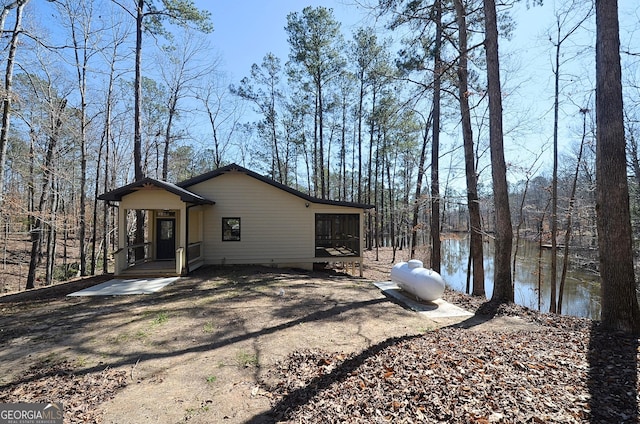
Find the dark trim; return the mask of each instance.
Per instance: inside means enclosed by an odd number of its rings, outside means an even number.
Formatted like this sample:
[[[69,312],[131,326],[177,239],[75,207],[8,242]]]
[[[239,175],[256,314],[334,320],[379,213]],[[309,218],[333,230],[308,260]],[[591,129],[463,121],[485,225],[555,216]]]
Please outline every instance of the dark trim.
[[[153,243],[155,246],[155,258],[152,258],[156,261],[169,260],[176,260],[176,249],[177,239],[176,235],[177,219],[176,217],[159,217],[155,216],[155,226],[156,230],[155,239]],[[170,251],[170,256],[166,258],[160,258],[158,257],[160,241],[161,234],[160,229],[160,225],[159,223],[165,221],[172,221],[172,237],[173,245]]]
[[[359,257],[361,252],[362,235],[361,234],[362,224],[359,213],[315,213],[314,238],[315,257]],[[320,223],[322,223],[322,228],[318,228]],[[328,230],[328,232],[324,231],[319,232],[319,230]]]
[[[235,172],[242,173],[272,186],[294,195],[312,203],[329,205],[350,207],[362,209],[373,209],[374,205],[363,204],[352,202],[338,201],[316,198],[278,182],[270,178],[259,174],[236,164],[231,164],[175,184],[179,187],[186,188],[225,174]]]
[[[224,242],[237,242],[241,241],[241,235],[242,231],[241,222],[241,217],[222,217],[221,220],[221,241]],[[238,237],[237,239],[225,239],[225,230],[224,225],[226,220],[236,220],[238,221],[239,229],[238,227],[239,232]]]

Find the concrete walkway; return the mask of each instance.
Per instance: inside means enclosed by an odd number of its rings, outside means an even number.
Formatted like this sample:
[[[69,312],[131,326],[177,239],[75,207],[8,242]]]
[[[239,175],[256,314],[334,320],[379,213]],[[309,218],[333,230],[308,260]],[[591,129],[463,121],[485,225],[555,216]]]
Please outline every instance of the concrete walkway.
[[[113,279],[108,281],[68,295],[69,296],[108,296],[121,295],[148,294],[156,292],[166,286],[176,281],[180,277],[172,277],[168,278],[151,278],[147,279],[143,278],[129,279]]]

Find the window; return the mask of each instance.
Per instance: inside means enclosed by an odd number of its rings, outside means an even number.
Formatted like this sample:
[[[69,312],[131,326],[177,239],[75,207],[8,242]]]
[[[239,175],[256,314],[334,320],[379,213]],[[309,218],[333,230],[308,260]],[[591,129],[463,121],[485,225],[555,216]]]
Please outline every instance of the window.
[[[315,237],[315,257],[358,256],[360,251],[360,222],[358,214],[316,214]]]
[[[222,241],[241,241],[240,234],[240,222],[241,222],[240,218],[222,218]]]

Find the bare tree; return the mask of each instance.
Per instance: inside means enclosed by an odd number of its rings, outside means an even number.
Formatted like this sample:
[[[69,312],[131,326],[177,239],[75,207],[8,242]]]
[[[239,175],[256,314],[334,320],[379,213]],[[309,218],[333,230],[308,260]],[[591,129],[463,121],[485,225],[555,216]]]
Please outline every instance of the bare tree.
[[[135,73],[134,90],[135,105],[134,118],[134,157],[135,179],[140,180],[144,175],[142,159],[142,89],[143,82],[142,72],[143,33],[146,29],[151,35],[169,36],[162,24],[166,21],[184,26],[195,24],[200,31],[207,33],[213,30],[209,20],[209,13],[197,9],[193,4],[193,0],[178,0],[170,2],[163,2],[163,8],[157,8],[155,0],[136,0],[135,10],[132,14],[136,21]]]
[[[194,5],[192,0],[176,0],[169,2],[163,0],[161,9],[156,6],[156,0],[136,0],[135,9],[132,13],[127,7],[121,6],[135,19],[136,27],[134,94],[134,144],[133,148],[135,180],[141,180],[145,175],[142,153],[143,147],[142,133],[143,85],[142,64],[143,42],[143,34],[145,30],[155,36],[170,36],[162,24],[167,21],[183,26],[196,25],[198,29],[206,33],[214,30],[209,20],[210,13],[197,9]],[[144,218],[141,211],[136,212],[136,243],[140,243],[144,238]],[[138,259],[143,253],[140,248],[135,254]],[[121,4],[116,0],[112,0],[116,3]]]
[[[243,110],[239,102],[232,98],[232,94],[228,88],[229,84],[222,74],[215,72],[211,72],[208,77],[204,79],[194,93],[195,98],[200,101],[210,124],[213,143],[213,165],[217,168],[222,166],[225,160],[226,155],[230,148],[234,136],[239,128],[239,120]]]
[[[586,2],[590,6],[587,11],[575,18],[577,9],[585,3],[579,0],[575,0],[565,6],[564,10],[556,11],[555,16],[555,40],[549,35],[549,39],[553,44],[555,49],[554,68],[554,114],[553,137],[553,172],[551,202],[551,247],[550,308],[549,312],[555,313],[558,307],[557,294],[557,256],[558,208],[558,134],[560,99],[560,68],[563,63],[561,53],[563,44],[577,31],[592,14],[592,2]]]
[[[81,170],[80,171],[79,204],[79,225],[78,232],[80,260],[80,274],[83,276],[87,274],[86,241],[87,224],[86,220],[87,206],[87,130],[89,123],[87,113],[88,102],[87,93],[87,74],[89,70],[89,60],[96,52],[92,45],[94,34],[93,25],[94,1],[88,1],[78,2],[71,0],[57,2],[61,10],[63,19],[67,19],[66,25],[70,31],[72,43],[73,55],[72,64],[76,71],[78,93],[80,97],[78,131]]]
[[[572,231],[572,219],[575,202],[580,166],[582,159],[585,142],[587,136],[586,125],[586,119],[589,109],[583,107],[580,111],[583,117],[582,135],[576,160],[576,164],[571,189],[569,203],[566,214],[567,219],[565,235],[563,243],[564,247],[563,256],[563,263],[557,301],[557,313],[562,314],[562,309],[563,297],[565,284],[568,268],[570,244]]]
[[[47,220],[44,219],[45,210],[46,206],[49,201],[49,195],[55,190],[54,183],[54,161],[62,127],[64,122],[63,117],[67,102],[66,99],[55,96],[50,99],[49,124],[45,157],[42,166],[43,170],[39,201],[34,211],[36,215],[34,227],[30,230],[31,236],[31,249],[29,267],[26,285],[26,289],[30,289],[35,288],[36,272],[41,253],[41,248],[42,236],[46,230]],[[53,226],[53,222],[49,219],[48,224]],[[50,273],[46,276],[50,279]]]
[[[200,38],[196,37],[192,30],[187,29],[182,35],[178,48],[173,44],[162,49],[161,55],[158,59],[158,63],[164,63],[160,68],[162,78],[167,88],[168,97],[166,101],[167,120],[164,135],[161,178],[166,181],[168,177],[170,147],[173,143],[175,136],[173,129],[175,122],[180,116],[179,104],[193,92],[198,82],[213,71],[212,66],[197,60],[203,57],[202,53],[209,47]]]
[[[12,91],[13,81],[13,73],[14,69],[16,52],[18,47],[19,36],[22,30],[22,20],[24,8],[29,0],[18,0],[5,5],[0,15],[0,31],[4,32],[4,26],[7,16],[11,10],[16,9],[14,25],[9,43],[9,47],[5,71],[2,99],[2,118],[0,132],[0,209],[3,204],[4,182],[4,173],[6,160],[11,112],[11,108],[13,97]]]
[[[104,108],[103,112],[104,122],[103,131],[101,137],[104,148],[104,161],[102,185],[102,190],[106,192],[112,189],[113,169],[115,169],[111,161],[112,148],[112,135],[114,100],[114,88],[116,81],[119,76],[116,64],[121,58],[119,51],[122,46],[130,34],[130,28],[121,22],[119,22],[114,25],[111,33],[112,37],[109,44],[109,48],[99,50],[108,66],[106,88],[104,99]],[[102,239],[102,273],[108,273],[108,254],[110,243],[109,231],[110,225],[110,213],[111,207],[105,202],[103,202],[102,217],[102,226],[103,230]],[[92,274],[96,272],[94,270],[96,265],[95,242],[96,238],[94,235],[94,242],[92,260]],[[96,176],[96,202],[98,191],[99,180]],[[94,219],[93,227],[95,232],[97,225],[97,219]],[[97,211],[97,203],[94,203],[94,218]],[[96,167],[100,167],[99,159]]]

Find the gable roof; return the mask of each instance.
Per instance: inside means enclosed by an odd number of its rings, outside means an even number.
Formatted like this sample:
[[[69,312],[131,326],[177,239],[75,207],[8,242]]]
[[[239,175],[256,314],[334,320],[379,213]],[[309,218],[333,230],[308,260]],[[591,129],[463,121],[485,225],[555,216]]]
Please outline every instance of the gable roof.
[[[278,182],[268,177],[259,174],[234,163],[228,165],[181,182],[177,183],[178,187],[186,188],[222,175],[235,172],[244,174],[270,185],[313,203],[367,209],[371,209],[375,206],[360,203],[322,199],[309,195]]]
[[[123,197],[145,187],[154,186],[163,189],[180,197],[183,202],[201,205],[208,204],[214,204],[216,203],[177,185],[148,177],[145,178],[121,187],[98,196],[98,200],[113,201],[121,201]]]

